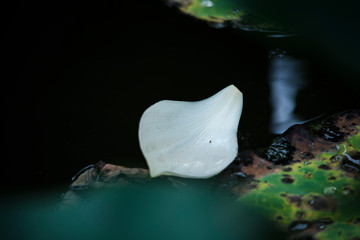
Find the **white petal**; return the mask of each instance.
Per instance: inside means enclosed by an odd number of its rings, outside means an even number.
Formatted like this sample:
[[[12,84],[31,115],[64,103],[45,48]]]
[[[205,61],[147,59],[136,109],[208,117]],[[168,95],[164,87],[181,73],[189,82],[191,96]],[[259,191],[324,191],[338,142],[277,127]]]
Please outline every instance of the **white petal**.
[[[139,126],[139,140],[141,149],[145,157],[150,169],[150,176],[155,177],[161,175],[170,175],[193,178],[207,178],[216,175],[224,169],[233,161],[237,154],[238,147],[237,140],[237,130],[242,110],[243,102],[242,94],[234,85],[230,85],[211,97],[201,101],[194,102],[176,101],[164,100],[156,103],[147,109],[142,115]]]

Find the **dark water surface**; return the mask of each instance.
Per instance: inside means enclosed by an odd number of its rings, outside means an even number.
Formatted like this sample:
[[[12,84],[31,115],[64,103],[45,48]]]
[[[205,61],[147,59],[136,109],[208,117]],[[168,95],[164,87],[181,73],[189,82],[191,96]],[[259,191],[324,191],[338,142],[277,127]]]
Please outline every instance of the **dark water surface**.
[[[239,129],[241,138],[240,149],[262,147],[274,136],[274,112],[286,113],[285,122],[292,120],[299,122],[327,113],[358,107],[359,85],[353,81],[359,78],[341,65],[328,59],[326,53],[332,49],[322,49],[309,35],[301,34],[286,38],[267,38],[265,33],[243,32],[229,28],[215,29],[202,22],[186,16],[158,1],[129,1],[79,2],[68,3],[19,3],[10,7],[4,38],[7,48],[5,54],[7,76],[4,95],[6,99],[5,151],[6,187],[16,189],[50,187],[69,184],[71,177],[81,168],[100,160],[130,167],[146,167],[146,163],[140,151],[137,138],[138,123],[142,113],[148,106],[162,99],[183,100],[200,100],[206,98],[230,84],[236,85],[244,94],[244,107]],[[295,91],[290,97],[293,106],[277,109],[280,93]],[[280,91],[276,84],[289,85],[293,90]]]

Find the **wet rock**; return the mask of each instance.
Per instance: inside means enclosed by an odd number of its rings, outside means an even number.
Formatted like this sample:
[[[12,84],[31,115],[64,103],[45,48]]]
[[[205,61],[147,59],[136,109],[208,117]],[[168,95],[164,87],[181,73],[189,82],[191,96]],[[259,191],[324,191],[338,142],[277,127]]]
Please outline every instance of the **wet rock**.
[[[60,208],[76,204],[81,200],[81,196],[86,192],[85,190],[117,186],[126,186],[126,185],[143,183],[151,181],[148,169],[134,168],[129,168],[110,164],[106,164],[105,162],[100,161],[93,165],[89,165],[88,167],[84,168],[73,178],[73,182],[70,186],[68,191],[64,194],[63,194],[61,203],[59,204],[59,208]]]
[[[322,121],[309,124],[310,127],[314,135],[328,141],[335,142],[339,142],[344,141],[347,136],[355,134],[357,131],[356,126],[360,124],[360,119],[359,121],[360,114],[360,110],[349,110],[330,116],[324,117]]]
[[[353,173],[358,174],[360,173],[360,152],[351,152],[343,155],[341,163],[341,166],[345,171]]]
[[[297,124],[292,126],[281,135],[293,146],[298,150],[303,150],[299,152],[299,157],[301,153],[303,157],[305,152],[307,155],[312,154],[313,149],[311,145],[315,140],[314,136],[311,133],[309,129],[306,125],[301,124]]]
[[[360,111],[348,111],[323,120],[319,120],[315,123],[296,125],[290,128],[283,134],[272,142],[269,147],[259,151],[248,150],[239,153],[238,157],[222,172],[213,178],[205,180],[206,184],[222,194],[227,193],[238,200],[242,204],[241,199],[245,199],[245,203],[253,204],[265,213],[271,213],[270,218],[280,224],[291,233],[291,239],[325,239],[316,237],[319,232],[324,233],[329,229],[334,230],[333,226],[337,224],[345,224],[352,229],[349,238],[357,235],[351,233],[357,231],[360,220],[358,204],[359,197],[359,179],[353,176],[358,176],[360,155],[348,138],[359,132],[358,128],[360,121]],[[125,186],[133,184],[142,184],[161,180],[179,190],[202,180],[193,180],[170,177],[150,178],[148,170],[144,169],[128,168],[100,162],[80,172],[68,191],[63,197],[63,203],[72,204],[80,200],[83,190],[116,186]],[[348,147],[346,152],[336,147],[342,144]],[[350,231],[339,231],[342,238]],[[352,211],[343,211],[348,206],[352,206]],[[313,222],[313,216],[322,216]],[[346,142],[338,142],[341,137]],[[329,127],[332,123],[337,127]],[[336,239],[335,235],[328,239]]]
[[[328,141],[337,142],[345,141],[344,140],[345,134],[342,132],[341,132],[339,127],[335,125],[335,120],[332,118],[331,118],[321,122],[320,124],[316,124],[312,125],[312,129],[315,135],[319,137]]]
[[[360,124],[360,110],[349,110],[331,116],[327,116],[304,124],[298,124],[291,127],[286,131],[282,135],[290,144],[295,150],[293,152],[293,159],[303,159],[301,160],[311,159],[316,155],[325,151],[332,152],[330,151],[336,152],[336,147],[339,142],[344,141],[349,137],[357,133],[357,128]]]
[[[279,137],[274,140],[268,148],[264,149],[261,151],[259,151],[259,155],[269,161],[274,163],[275,164],[280,164],[285,165],[290,163],[293,159],[293,153],[295,149],[291,145],[289,141],[285,138],[283,137]]]
[[[248,162],[241,166],[241,170],[247,175],[251,175],[255,178],[259,178],[274,172],[278,168],[271,163],[260,157],[254,152],[248,152],[248,157],[246,158],[250,158],[252,159],[251,164]]]
[[[299,162],[303,162],[305,167],[311,166],[312,162],[319,160],[314,156],[327,152],[334,152],[338,151],[337,147],[338,143],[328,139],[314,130],[316,125],[320,130],[324,124],[328,128],[330,123],[335,124],[339,131],[343,133],[345,139],[357,133],[357,129],[354,123],[360,123],[360,111],[352,110],[337,114],[331,117],[327,117],[303,124],[294,125],[277,138],[266,148],[255,151],[249,150],[241,152],[232,164],[220,174],[221,182],[227,182],[236,189],[238,189],[237,183],[241,183],[236,178],[248,177],[257,179],[273,173],[279,173],[281,170],[289,173],[294,171],[292,164]],[[318,169],[328,171],[332,169],[335,163],[343,159],[343,155],[338,155],[331,158],[331,165],[327,162],[320,165]],[[290,185],[295,182],[293,177],[283,177],[280,182]],[[350,171],[355,171],[352,163],[344,161],[342,166]],[[308,179],[313,179],[313,172],[305,170],[303,172],[303,178]],[[334,176],[328,176],[329,181],[334,181],[338,178]]]
[[[241,162],[241,165],[245,166],[252,165],[253,163],[253,159],[252,157],[254,154],[252,151],[248,150],[246,151],[242,151],[244,152],[239,153],[238,157],[234,160],[239,162],[239,165]]]

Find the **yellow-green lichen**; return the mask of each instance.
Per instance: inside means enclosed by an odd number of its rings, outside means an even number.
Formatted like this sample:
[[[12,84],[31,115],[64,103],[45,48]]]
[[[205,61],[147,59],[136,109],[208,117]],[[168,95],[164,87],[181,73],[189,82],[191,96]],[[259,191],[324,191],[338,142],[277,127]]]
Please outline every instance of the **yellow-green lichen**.
[[[311,223],[320,219],[329,219],[330,223],[316,233],[316,239],[347,239],[360,236],[360,209],[359,205],[360,195],[360,181],[357,174],[350,174],[342,168],[341,156],[348,151],[358,151],[360,132],[341,144],[340,143],[338,152],[325,152],[315,157],[314,159],[292,164],[280,171],[258,179],[258,187],[252,190],[248,193],[238,198],[239,204],[252,206],[258,208],[266,216],[270,219],[277,221],[280,225],[287,227],[296,221],[308,221],[310,226]]]
[[[223,0],[191,0],[189,4],[184,6],[180,8],[182,11],[200,19],[213,22],[223,22],[229,20],[238,20],[245,14],[244,8],[240,2],[241,1]]]
[[[348,139],[348,143],[352,145],[357,151],[360,151],[360,127],[357,127],[358,131],[358,134],[357,134],[353,136]]]

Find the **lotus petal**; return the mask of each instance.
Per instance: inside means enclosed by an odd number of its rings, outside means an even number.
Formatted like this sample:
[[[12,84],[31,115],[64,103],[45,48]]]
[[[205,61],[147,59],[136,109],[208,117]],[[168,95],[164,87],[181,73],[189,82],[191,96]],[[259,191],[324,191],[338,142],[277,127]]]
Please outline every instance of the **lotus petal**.
[[[148,108],[142,115],[139,126],[139,137],[140,147],[149,167],[151,177],[156,177],[162,175],[169,175],[192,178],[208,178],[217,174],[227,167],[235,158],[238,151],[237,130],[242,110],[243,102],[242,94],[234,85],[230,85],[214,95],[204,100],[193,102],[164,100],[156,103]]]

